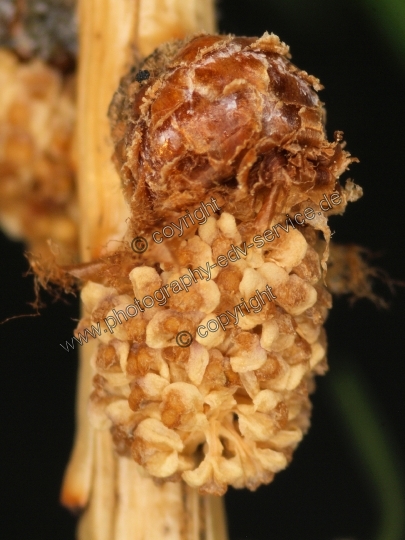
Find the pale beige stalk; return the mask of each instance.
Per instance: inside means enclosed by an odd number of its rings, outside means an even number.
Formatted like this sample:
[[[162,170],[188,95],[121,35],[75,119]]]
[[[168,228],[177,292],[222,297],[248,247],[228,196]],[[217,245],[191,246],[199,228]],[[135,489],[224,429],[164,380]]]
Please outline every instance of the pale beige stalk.
[[[161,42],[174,38],[179,38],[199,30],[214,31],[214,13],[212,0],[102,0],[79,0],[80,46],[78,84],[77,133],[79,201],[81,213],[80,240],[82,261],[86,262],[115,249],[125,234],[129,212],[120,187],[120,181],[111,161],[113,150],[107,113],[108,107],[119,80],[133,60],[136,52],[146,56]],[[79,527],[79,540],[185,540],[224,540],[226,536],[223,506],[220,498],[202,497],[194,490],[181,483],[169,483],[159,487],[142,475],[139,466],[130,460],[115,456],[109,431],[97,431],[90,425],[87,415],[87,403],[91,388],[90,358],[96,346],[95,341],[86,345],[81,352],[77,402],[77,435],[70,463],[67,469],[62,494],[64,505],[86,508]]]

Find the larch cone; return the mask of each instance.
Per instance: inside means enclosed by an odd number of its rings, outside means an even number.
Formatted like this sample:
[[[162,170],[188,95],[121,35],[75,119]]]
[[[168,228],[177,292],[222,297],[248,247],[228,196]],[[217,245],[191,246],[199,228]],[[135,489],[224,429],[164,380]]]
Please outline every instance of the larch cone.
[[[341,131],[328,143],[324,126],[324,111],[316,91],[322,88],[318,80],[291,64],[287,46],[273,34],[258,38],[201,34],[162,46],[124,78],[109,108],[115,149],[114,159],[131,209],[129,231],[122,248],[115,255],[106,257],[85,270],[86,283],[81,296],[88,314],[79,324],[79,330],[100,323],[100,344],[91,362],[96,372],[90,407],[92,422],[101,429],[110,429],[118,453],[136,461],[157,483],[182,480],[202,493],[224,495],[229,485],[253,490],[272,481],[276,473],[286,467],[310,423],[311,406],[308,395],[314,388],[314,376],[327,370],[324,324],[332,300],[324,282],[331,233],[327,222],[329,214],[343,213],[348,201],[357,200],[362,190],[349,181],[344,189],[337,179],[355,159],[343,149]],[[146,239],[149,247],[143,252],[130,247],[133,236]],[[191,337],[188,348],[175,339],[184,331]]]

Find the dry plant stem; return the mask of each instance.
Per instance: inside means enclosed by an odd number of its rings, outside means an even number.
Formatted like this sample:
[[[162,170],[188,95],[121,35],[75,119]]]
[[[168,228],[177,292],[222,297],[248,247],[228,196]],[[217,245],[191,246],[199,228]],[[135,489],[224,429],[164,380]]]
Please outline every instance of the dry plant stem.
[[[90,364],[90,355],[97,344],[89,343],[87,347],[81,351],[78,376],[76,402],[76,431],[74,447],[65,475],[61,496],[62,503],[72,509],[85,507],[88,500],[93,473],[92,467],[93,463],[95,430],[91,426],[87,414],[87,407],[88,397],[91,391],[92,371]]]
[[[80,52],[79,61],[77,123],[78,177],[79,200],[81,217],[81,228],[80,239],[82,260],[86,262],[98,257],[108,241],[114,238],[120,241],[126,230],[125,219],[128,215],[128,209],[123,197],[118,177],[111,160],[113,148],[110,138],[110,127],[106,112],[120,77],[130,61],[138,13],[137,3],[130,0],[115,1],[111,0],[82,0],[79,4],[80,38]]]
[[[142,56],[147,56],[158,46],[167,41],[177,38],[182,38],[189,33],[193,33],[202,29],[210,33],[215,33],[215,23],[214,4],[212,0],[141,0],[137,0],[139,7],[139,20],[137,45]]]
[[[80,0],[79,5],[80,39],[77,121],[78,179],[81,216],[80,244],[82,262],[89,261],[117,248],[117,243],[125,234],[129,212],[121,191],[120,180],[111,161],[113,151],[107,114],[108,106],[121,77],[133,59],[135,48],[143,55],[148,55],[161,41],[183,37],[189,33],[201,30],[214,31],[213,5],[211,1],[155,0]],[[194,490],[181,483],[156,486],[151,479],[144,477],[135,463],[114,454],[110,433],[106,431],[97,431],[91,426],[87,417],[87,403],[91,388],[90,359],[96,343],[89,344],[81,351],[77,403],[77,435],[70,463],[67,469],[62,494],[62,502],[71,507],[86,508],[79,527],[79,540],[157,540],[163,537],[172,540],[189,539],[223,540],[227,537],[222,499],[201,496]]]

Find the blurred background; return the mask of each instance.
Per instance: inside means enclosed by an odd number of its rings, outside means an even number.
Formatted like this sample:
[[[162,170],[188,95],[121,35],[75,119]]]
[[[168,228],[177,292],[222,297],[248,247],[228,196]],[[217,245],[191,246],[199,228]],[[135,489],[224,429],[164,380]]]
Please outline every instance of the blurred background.
[[[336,298],[327,323],[330,372],[317,380],[311,429],[300,445],[289,468],[276,476],[275,482],[252,493],[230,489],[225,499],[231,540],[405,540],[405,438],[404,421],[405,367],[404,286],[391,295],[386,285],[377,283],[375,290],[391,303],[386,311],[363,299],[351,306],[347,298]],[[294,63],[320,79],[325,88],[320,95],[327,107],[327,130],[330,139],[335,130],[343,130],[349,151],[360,159],[342,179],[350,177],[364,188],[364,197],[348,207],[344,217],[333,217],[334,242],[363,245],[380,256],[371,262],[385,270],[392,279],[404,280],[405,164],[405,5],[403,0],[342,0],[333,3],[316,0],[221,0],[218,5],[220,31],[244,35],[260,35],[265,31],[273,32],[289,45]],[[1,529],[8,540],[34,539],[49,540],[73,540],[76,518],[58,504],[59,492],[64,471],[72,445],[74,429],[74,401],[77,360],[76,351],[68,353],[58,345],[72,335],[78,316],[78,299],[71,296],[57,302],[44,293],[43,299],[48,305],[38,317],[19,318],[0,325],[0,351],[2,384],[0,393],[1,495]],[[32,276],[23,277],[28,268],[23,244],[12,242],[0,233],[1,264],[0,269],[0,320],[34,311],[27,303],[34,300]]]

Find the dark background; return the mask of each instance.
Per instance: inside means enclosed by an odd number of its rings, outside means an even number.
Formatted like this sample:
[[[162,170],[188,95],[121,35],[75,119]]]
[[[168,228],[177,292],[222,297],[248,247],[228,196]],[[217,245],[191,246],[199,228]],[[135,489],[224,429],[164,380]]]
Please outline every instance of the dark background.
[[[321,540],[354,539],[402,540],[400,517],[389,518],[384,533],[380,532],[382,519],[399,503],[405,507],[400,490],[389,482],[392,474],[403,490],[405,444],[404,429],[404,287],[391,296],[383,286],[376,286],[391,302],[390,310],[377,309],[369,300],[361,300],[351,308],[346,298],[336,299],[327,323],[330,371],[326,377],[318,379],[311,430],[299,447],[289,468],[277,475],[275,481],[253,493],[230,489],[226,497],[231,540]],[[222,0],[219,6],[221,31],[245,35],[260,35],[266,30],[273,32],[290,45],[294,63],[319,78],[326,88],[320,95],[327,108],[327,128],[330,139],[335,130],[344,130],[348,151],[361,159],[343,178],[350,177],[364,188],[364,198],[348,207],[344,217],[333,218],[334,242],[361,244],[382,255],[373,263],[383,268],[395,279],[404,279],[403,234],[405,194],[404,181],[405,58],[402,54],[399,28],[405,24],[400,11],[390,19],[384,19],[371,2],[300,0],[278,2],[267,0]],[[66,297],[67,305],[43,295],[48,304],[39,317],[20,318],[0,325],[0,351],[2,384],[0,392],[2,500],[0,506],[2,537],[8,540],[35,539],[74,539],[75,518],[58,503],[60,486],[72,444],[74,429],[74,399],[77,359],[76,352],[67,353],[58,345],[72,335],[78,313],[78,299]],[[23,254],[24,245],[10,241],[1,235],[0,322],[10,316],[33,312],[27,303],[34,299],[32,277],[22,277],[28,266]],[[375,425],[369,429],[357,401],[365,393],[368,412]],[[358,392],[340,383],[343,369],[361,385]],[[369,468],[367,454],[376,456],[382,444],[383,452],[373,468]],[[366,428],[355,437],[348,428],[353,422]],[[342,407],[342,402],[349,404],[349,414]]]

